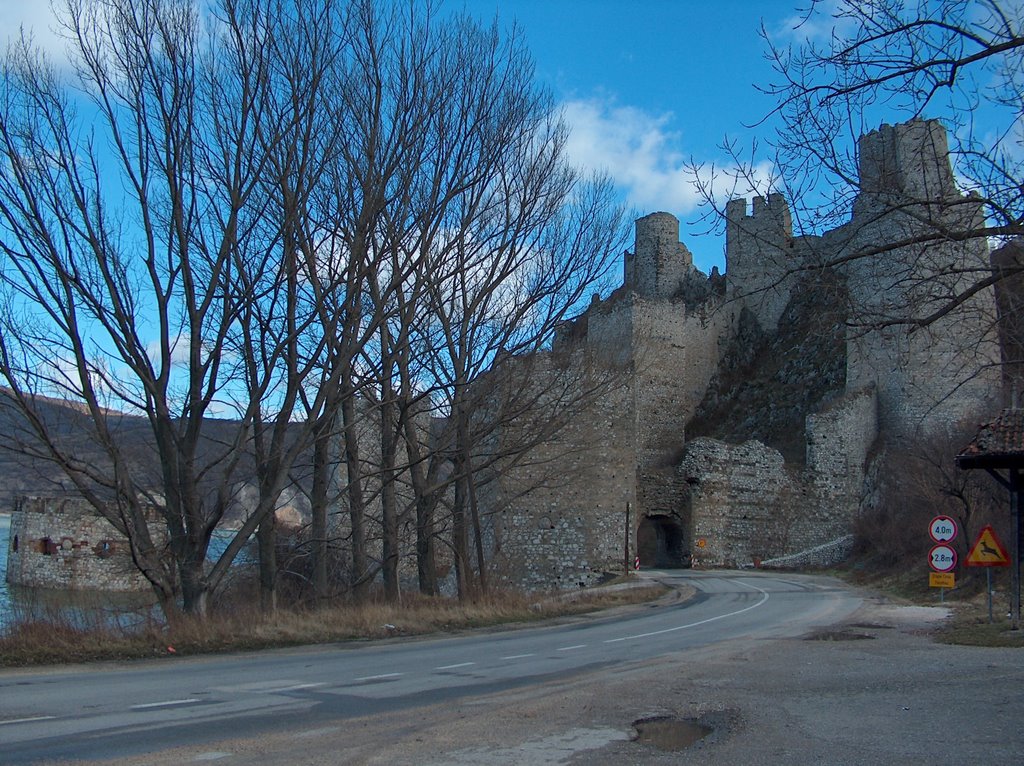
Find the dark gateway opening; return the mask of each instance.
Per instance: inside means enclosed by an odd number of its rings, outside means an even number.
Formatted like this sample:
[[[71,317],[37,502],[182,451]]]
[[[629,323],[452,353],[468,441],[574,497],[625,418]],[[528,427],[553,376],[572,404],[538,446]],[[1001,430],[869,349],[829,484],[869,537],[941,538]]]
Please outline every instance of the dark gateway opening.
[[[641,521],[637,533],[637,550],[641,566],[663,568],[680,568],[690,566],[690,552],[684,544],[684,537],[682,529],[677,519],[667,516],[648,516]]]

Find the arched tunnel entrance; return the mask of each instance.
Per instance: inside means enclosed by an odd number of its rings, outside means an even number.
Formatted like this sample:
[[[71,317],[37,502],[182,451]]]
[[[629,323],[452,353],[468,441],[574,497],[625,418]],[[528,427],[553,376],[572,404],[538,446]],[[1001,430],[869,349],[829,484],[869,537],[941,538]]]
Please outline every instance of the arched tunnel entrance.
[[[675,568],[688,567],[690,563],[690,556],[685,544],[683,531],[678,519],[670,516],[647,516],[641,520],[637,532],[637,552],[641,566],[664,568]]]

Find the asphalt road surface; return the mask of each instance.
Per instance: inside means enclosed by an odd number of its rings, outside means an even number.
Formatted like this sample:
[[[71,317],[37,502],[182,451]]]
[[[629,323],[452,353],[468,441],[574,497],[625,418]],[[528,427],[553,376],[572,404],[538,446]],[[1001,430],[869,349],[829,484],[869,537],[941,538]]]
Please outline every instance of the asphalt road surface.
[[[483,632],[447,637],[346,644],[228,656],[177,658],[131,664],[0,672],[0,763],[11,764],[58,760],[102,760],[143,757],[166,749],[188,746],[210,759],[229,756],[213,746],[228,737],[235,741],[319,726],[329,728],[347,720],[432,706],[449,706],[476,696],[509,693],[566,679],[600,675],[613,669],[735,639],[768,639],[792,636],[842,620],[861,605],[859,596],[830,579],[748,572],[701,572],[645,573],[697,591],[686,601],[642,606],[545,627]]]

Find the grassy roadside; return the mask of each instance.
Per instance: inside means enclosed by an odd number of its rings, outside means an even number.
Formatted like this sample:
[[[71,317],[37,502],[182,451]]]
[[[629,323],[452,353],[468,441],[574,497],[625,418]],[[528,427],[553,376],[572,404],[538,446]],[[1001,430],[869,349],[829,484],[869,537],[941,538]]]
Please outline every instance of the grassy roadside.
[[[206,620],[186,619],[172,627],[148,623],[131,631],[98,625],[82,627],[57,619],[20,622],[0,632],[0,667],[11,667],[97,661],[123,660],[249,650],[451,632],[467,629],[533,622],[650,601],[663,595],[668,589],[652,582],[625,588],[601,588],[540,600],[520,594],[500,593],[472,602],[408,595],[400,606],[381,602],[305,609],[283,608],[270,615],[251,608],[219,611]]]
[[[896,602],[922,606],[945,606],[952,614],[934,633],[935,639],[942,643],[975,646],[1024,648],[1024,628],[1012,631],[1009,616],[1010,593],[1007,572],[996,578],[992,600],[992,623],[989,622],[985,575],[974,573],[959,576],[957,587],[940,594],[939,589],[928,587],[927,570],[923,574],[919,569],[871,573],[863,568],[851,567],[833,573],[852,584],[864,586],[881,593]]]

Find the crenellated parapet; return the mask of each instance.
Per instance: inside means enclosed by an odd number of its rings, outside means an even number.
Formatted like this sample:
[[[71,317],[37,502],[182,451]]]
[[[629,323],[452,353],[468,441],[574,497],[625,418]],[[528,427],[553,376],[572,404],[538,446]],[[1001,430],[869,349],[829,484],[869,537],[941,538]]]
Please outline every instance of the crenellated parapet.
[[[624,267],[624,283],[642,297],[650,299],[671,299],[678,293],[693,269],[692,255],[679,238],[679,221],[672,213],[656,212],[636,220],[634,253],[626,256]]]
[[[753,197],[752,211],[748,213],[746,199],[733,199],[726,206],[726,273],[729,299],[753,312],[762,328],[769,330],[776,329],[779,318],[791,295],[794,269],[799,265],[794,256],[794,243],[790,208],[784,196],[777,192],[764,197]]]
[[[891,207],[909,203],[929,203],[942,202],[962,195],[955,183],[949,156],[947,132],[939,121],[918,119],[897,125],[882,124],[878,129],[863,135],[858,141],[859,169],[859,196],[855,214],[870,206],[882,206]]]

